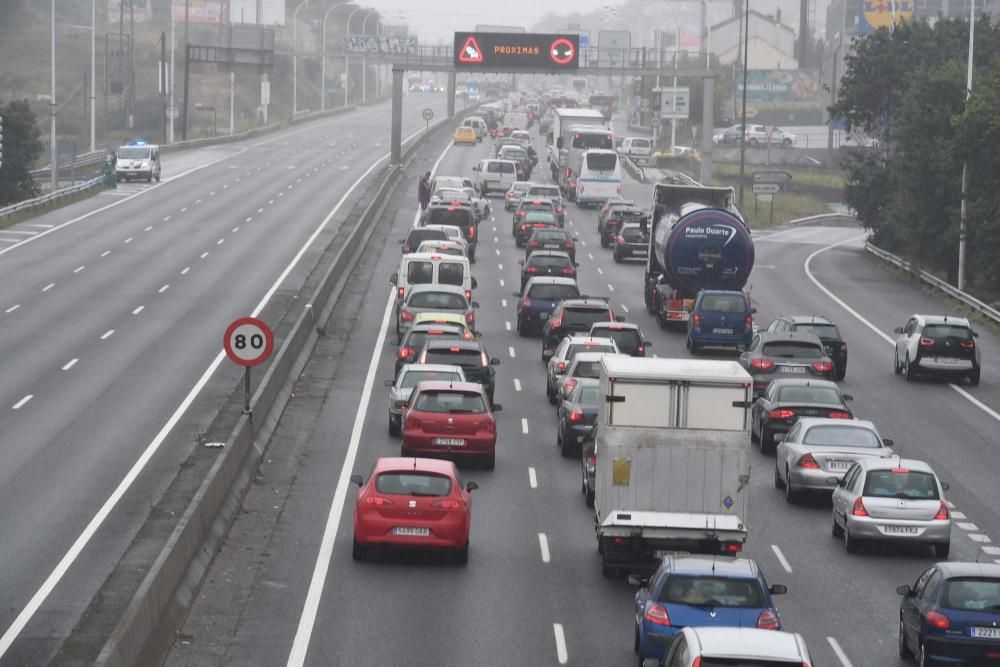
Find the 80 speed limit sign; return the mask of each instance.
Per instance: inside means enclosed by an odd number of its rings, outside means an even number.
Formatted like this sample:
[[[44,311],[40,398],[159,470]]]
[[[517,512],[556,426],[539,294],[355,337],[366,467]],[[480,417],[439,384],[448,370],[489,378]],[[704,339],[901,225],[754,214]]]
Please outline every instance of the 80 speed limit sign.
[[[265,361],[272,351],[274,343],[273,334],[269,327],[259,318],[246,317],[235,320],[227,329],[224,338],[224,347],[227,355],[232,361],[241,366],[250,367],[258,365]]]

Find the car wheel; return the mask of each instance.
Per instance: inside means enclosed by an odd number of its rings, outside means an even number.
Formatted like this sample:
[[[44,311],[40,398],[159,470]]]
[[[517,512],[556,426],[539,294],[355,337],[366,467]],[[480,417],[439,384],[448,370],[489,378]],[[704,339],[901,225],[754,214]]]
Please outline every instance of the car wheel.
[[[700,351],[700,347],[698,343],[692,340],[689,335],[687,339],[687,347],[690,352],[692,356],[696,356]]]
[[[767,454],[774,453],[776,448],[773,432],[765,425],[762,424],[759,437],[759,447],[762,454]]]
[[[836,379],[839,381],[843,381],[846,376],[846,366],[836,370]]]
[[[898,359],[898,351],[894,349],[894,357],[893,366],[894,374],[899,375],[902,373],[902,367]]]
[[[455,562],[459,565],[467,565],[468,561],[469,553],[469,543],[467,542],[463,547],[459,549],[455,552],[454,557]]]
[[[779,489],[783,489],[785,486],[785,484],[781,478],[779,469],[777,463],[774,468],[773,483],[775,488]]]
[[[851,536],[849,529],[845,524],[845,526],[842,533],[845,551],[850,554],[854,554],[858,552],[860,546],[859,541]]]
[[[756,421],[751,417],[751,429],[750,436],[751,442],[758,442],[759,444],[760,439],[757,430],[756,425]]]
[[[903,371],[904,377],[906,381],[913,381],[916,375],[916,372],[910,361],[908,354],[904,363]]]
[[[795,504],[799,501],[801,493],[793,487],[792,480],[788,469],[786,466],[786,474],[784,486],[784,498],[787,504]]]
[[[935,664],[927,655],[926,644],[922,639],[918,645],[917,662],[920,667],[929,667]]]
[[[834,538],[839,538],[843,536],[843,530],[836,521],[835,516],[832,521],[831,533]]]
[[[390,416],[388,430],[390,436],[398,436],[400,433],[400,425],[395,423]]]
[[[617,573],[617,569],[611,566],[606,564],[602,564],[602,575],[606,578],[611,578],[615,577]]]
[[[933,545],[935,557],[945,559],[949,556],[950,550],[950,540],[949,542],[937,543]]]
[[[616,263],[621,263],[622,259],[620,255],[616,249],[613,253],[613,261]]]
[[[355,535],[353,542],[352,549],[352,556],[353,560],[358,561],[362,561],[366,560],[367,556],[367,548],[358,542]]]
[[[567,442],[567,438],[564,436],[559,438],[560,453],[563,458],[569,458],[572,452]]]
[[[610,243],[607,241],[606,237],[603,233],[601,234],[600,235],[600,245],[602,248],[606,248],[610,247]]]
[[[589,508],[593,508],[595,504],[595,491],[589,488],[585,493],[585,505]]]
[[[978,386],[980,383],[980,377],[981,371],[978,369],[968,376],[970,386]]]
[[[905,639],[904,628],[902,617],[900,617],[898,631],[898,653],[900,658],[907,659],[911,658],[913,655],[908,646]]]
[[[556,399],[555,392],[551,390],[547,382],[546,387],[546,394],[549,404],[556,405]]]
[[[792,147],[792,140],[788,138],[784,138],[782,142],[783,147],[788,148]]]
[[[484,457],[484,468],[491,471],[495,469],[495,452],[489,454]]]
[[[759,142],[756,138],[751,138],[746,142],[751,146],[757,146]]]

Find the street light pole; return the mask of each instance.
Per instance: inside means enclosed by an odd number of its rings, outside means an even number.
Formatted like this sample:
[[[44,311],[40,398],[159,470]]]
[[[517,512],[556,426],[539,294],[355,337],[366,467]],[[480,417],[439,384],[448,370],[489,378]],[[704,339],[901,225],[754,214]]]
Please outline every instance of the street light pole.
[[[51,49],[50,88],[50,186],[53,191],[57,189],[58,181],[56,125],[56,98],[55,93],[56,85],[55,36],[55,0],[51,0]]]
[[[362,56],[362,101],[363,105],[367,105],[367,84],[366,86],[367,62],[366,51],[363,51]],[[367,36],[367,28],[366,30],[367,21],[370,17],[378,14],[378,10],[372,10],[363,18],[362,29],[362,35]]]
[[[168,120],[168,143],[174,143],[175,122],[177,114],[176,112],[174,92],[174,84],[175,78],[174,74],[175,62],[175,19],[173,1],[171,2],[170,39],[171,43],[170,52],[170,61],[168,82],[169,92],[169,104],[170,114]]]
[[[957,286],[959,290],[965,290],[966,266],[966,254],[968,179],[968,164],[967,160],[963,162],[961,193],[959,241],[959,253]],[[975,0],[970,3],[970,31],[968,47],[968,54],[966,90],[966,102],[971,97],[973,70],[974,33],[975,19]]]
[[[349,50],[345,48],[345,106],[349,105],[350,99],[349,95],[351,82],[350,71]],[[346,33],[349,40],[351,34],[350,29],[351,20],[356,13],[365,9],[363,7],[357,6],[348,16],[346,24]]]
[[[739,187],[738,208],[742,212],[744,204],[744,187],[745,165],[746,135],[746,121],[748,54],[749,19],[749,0],[746,0],[743,15],[743,83],[741,117],[740,165],[739,178]]]
[[[294,120],[297,112],[297,52],[298,48],[297,35],[297,17],[299,12],[310,0],[303,0],[296,8],[293,13],[293,81],[292,120]]]
[[[96,72],[96,0],[92,0],[91,53],[90,96],[90,143],[89,150],[92,154],[96,149],[96,82],[95,78]]]
[[[342,4],[338,2],[333,4],[327,9],[322,22],[322,48],[321,71],[321,110],[325,110],[326,104],[326,75],[327,57],[326,53],[327,45],[327,21],[332,11]]]

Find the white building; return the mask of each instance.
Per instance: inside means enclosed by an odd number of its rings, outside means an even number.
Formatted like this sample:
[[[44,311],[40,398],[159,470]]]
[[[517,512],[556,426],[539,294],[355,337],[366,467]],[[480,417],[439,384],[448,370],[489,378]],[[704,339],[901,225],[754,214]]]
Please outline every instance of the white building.
[[[751,9],[749,13],[748,65],[754,69],[798,69],[799,63],[795,56],[797,29],[782,22],[784,17],[767,15]],[[733,63],[742,59],[741,22],[739,17],[732,17],[711,26],[711,48],[722,63]]]

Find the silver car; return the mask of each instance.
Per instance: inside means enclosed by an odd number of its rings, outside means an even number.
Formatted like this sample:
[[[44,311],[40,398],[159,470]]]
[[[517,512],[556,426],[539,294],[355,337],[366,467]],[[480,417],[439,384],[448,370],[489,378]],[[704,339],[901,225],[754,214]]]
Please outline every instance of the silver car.
[[[642,667],[695,667],[702,664],[723,665],[758,665],[798,667],[814,664],[803,637],[797,633],[764,629],[732,627],[686,627],[678,633],[669,650],[662,659],[648,658],[642,662]]]
[[[777,445],[774,475],[774,486],[779,489],[784,489],[786,502],[793,503],[806,491],[832,491],[854,462],[864,457],[883,458],[893,456],[892,441],[881,438],[874,424],[870,421],[829,418],[801,418],[791,428],[787,434],[776,434]]]
[[[619,352],[617,346],[612,338],[583,336],[567,336],[560,343],[547,363],[546,394],[552,404],[556,403],[555,396],[559,378],[566,370],[575,355],[580,352]]]
[[[600,364],[601,359],[608,355],[623,356],[615,352],[578,352],[572,359],[567,366],[565,373],[557,377],[555,395],[555,405],[559,405],[573,389],[580,378],[599,378]]]
[[[855,553],[863,541],[889,541],[932,545],[936,558],[946,558],[950,551],[951,516],[943,494],[949,486],[939,481],[932,468],[923,461],[894,458],[861,458],[855,462],[833,491],[832,530],[834,536],[843,538],[846,551]]]
[[[400,341],[412,324],[417,314],[425,312],[437,312],[458,313],[464,316],[470,329],[475,329],[475,321],[473,309],[478,307],[478,303],[474,301],[469,301],[462,287],[444,284],[418,284],[412,286],[398,310],[396,326],[397,337]]]
[[[399,435],[400,431],[402,415],[405,411],[412,391],[420,381],[444,381],[465,382],[466,378],[463,369],[457,365],[435,364],[409,364],[402,366],[395,380],[386,380],[385,385],[389,387],[388,428],[390,435]]]

